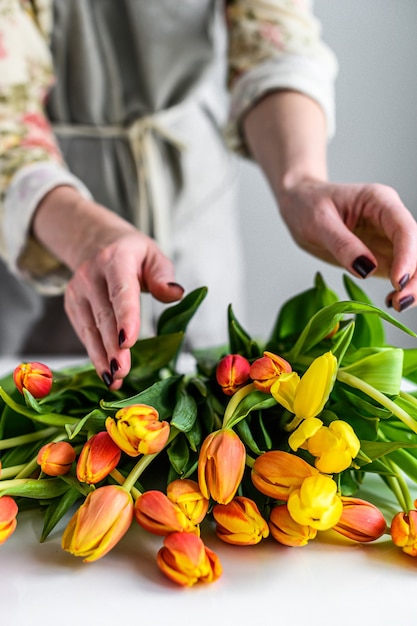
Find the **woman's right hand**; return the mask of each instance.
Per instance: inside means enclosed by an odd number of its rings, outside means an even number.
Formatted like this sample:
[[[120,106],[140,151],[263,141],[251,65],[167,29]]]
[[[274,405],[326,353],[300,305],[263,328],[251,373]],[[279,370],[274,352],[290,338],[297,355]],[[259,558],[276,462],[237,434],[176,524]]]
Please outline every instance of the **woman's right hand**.
[[[33,231],[35,236],[55,257],[68,266],[73,273],[65,291],[65,310],[99,375],[110,388],[119,389],[130,368],[130,349],[138,339],[140,326],[140,292],[149,292],[159,301],[167,303],[181,299],[184,290],[175,281],[173,264],[161,251],[155,242],[119,216],[100,205],[83,197],[74,188],[61,186],[54,189],[41,201],[34,218]]]

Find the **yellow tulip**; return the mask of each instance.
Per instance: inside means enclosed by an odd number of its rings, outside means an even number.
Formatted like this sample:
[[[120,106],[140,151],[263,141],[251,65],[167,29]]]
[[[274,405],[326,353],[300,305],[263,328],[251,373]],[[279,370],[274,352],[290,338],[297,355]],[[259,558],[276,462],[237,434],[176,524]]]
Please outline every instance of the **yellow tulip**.
[[[219,538],[225,542],[236,545],[253,545],[258,543],[269,535],[269,530],[268,525],[262,516],[255,502],[247,497],[240,496],[236,496],[231,502],[225,505],[218,504],[213,507],[213,515],[217,524],[216,529],[216,533]]]
[[[158,452],[164,448],[168,440],[170,429],[169,423],[165,421],[159,421],[159,415],[157,411],[154,407],[143,404],[137,404],[125,407],[119,410],[114,417],[108,417],[105,423],[106,429],[110,436],[120,449],[130,456],[135,457],[141,454],[153,454]]]
[[[312,436],[308,438],[306,446],[308,451],[315,457],[315,467],[321,472],[329,474],[338,473],[343,471],[351,465],[352,459],[356,457],[360,448],[360,442],[351,426],[346,422],[342,420],[335,420],[328,426],[321,426]]]
[[[252,481],[256,488],[262,493],[272,498],[286,501],[293,490],[299,488],[306,478],[318,474],[318,470],[296,455],[283,451],[273,450],[264,453],[255,460],[252,470]]]
[[[182,586],[191,586],[199,582],[207,583],[216,581],[222,573],[222,569],[221,564],[216,554],[204,545],[203,541],[197,535],[181,532],[174,532],[165,537],[164,541],[164,545],[159,551],[157,555],[157,563],[161,571],[174,582]]]
[[[84,562],[92,562],[102,557],[112,549],[127,531],[131,524],[133,517],[133,500],[130,494],[119,485],[105,485],[89,493],[84,502],[75,513],[69,522],[62,536],[62,548],[76,556],[83,557]]]
[[[269,526],[272,537],[281,544],[292,547],[305,546],[309,540],[316,538],[317,530],[311,526],[299,524],[291,517],[286,504],[282,504],[274,507],[271,511],[269,521]]]
[[[201,492],[206,499],[212,497],[217,503],[226,504],[232,500],[241,482],[245,468],[246,454],[245,447],[239,437],[233,430],[225,428],[214,432],[207,436],[201,448],[198,463],[198,481]]]
[[[318,530],[328,530],[337,524],[342,514],[343,508],[341,499],[337,494],[337,486],[334,480],[327,476],[318,474],[309,477],[304,480],[299,488],[290,493],[287,503],[288,510],[292,518],[301,525],[310,526]]]

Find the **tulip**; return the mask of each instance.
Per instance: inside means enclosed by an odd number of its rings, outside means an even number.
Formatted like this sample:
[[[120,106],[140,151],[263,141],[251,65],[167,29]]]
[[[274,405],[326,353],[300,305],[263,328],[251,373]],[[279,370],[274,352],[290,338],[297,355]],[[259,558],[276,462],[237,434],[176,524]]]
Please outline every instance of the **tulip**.
[[[134,505],[131,495],[119,485],[105,485],[89,493],[84,502],[72,517],[62,536],[62,548],[72,554],[83,558],[84,562],[92,562],[102,557],[110,551],[126,533],[132,522]]]
[[[139,524],[146,530],[156,535],[165,536],[173,532],[191,532],[198,533],[197,527],[193,524],[189,520],[177,504],[173,503],[163,492],[156,490],[151,490],[142,494],[136,501],[134,511],[135,517]]]
[[[226,428],[214,432],[207,436],[201,447],[198,463],[198,481],[201,492],[206,499],[212,497],[217,503],[226,504],[232,500],[241,482],[245,468],[246,454],[245,446],[234,431]]]
[[[247,497],[237,496],[227,505],[219,504],[215,505],[213,509],[213,515],[217,524],[216,529],[216,533],[219,538],[225,542],[236,545],[253,545],[258,543],[269,535],[269,531],[268,524],[261,515],[256,503]]]
[[[164,448],[168,440],[170,429],[169,423],[165,421],[159,421],[159,415],[156,409],[150,406],[141,404],[127,406],[119,410],[114,417],[108,417],[105,423],[107,431],[118,447],[130,456],[135,457],[141,454],[153,454],[158,452]]]
[[[265,351],[262,356],[253,362],[250,368],[250,376],[253,381],[256,388],[267,393],[269,392],[272,385],[283,373],[290,373],[292,370],[291,366],[286,360],[279,356],[270,352]]]
[[[300,524],[293,519],[289,512],[286,504],[282,504],[274,507],[271,511],[269,521],[269,526],[272,537],[281,544],[292,547],[304,546],[311,540],[315,538],[317,534],[317,530],[307,525]]]
[[[342,420],[335,420],[331,422],[329,426],[324,426],[322,422],[317,418],[310,417],[304,420],[300,425],[290,436],[288,441],[290,446],[294,451],[300,448],[307,449],[315,458],[315,467],[321,472],[329,474],[338,473],[348,468],[360,450],[360,442],[353,429],[348,423]]]
[[[341,496],[343,508],[342,514],[337,524],[333,526],[333,530],[348,538],[361,543],[374,541],[384,534],[386,530],[386,522],[382,513],[376,506],[367,501],[357,498]]]
[[[271,386],[271,393],[275,400],[297,416],[300,419],[305,419],[317,416],[322,410],[329,397],[335,381],[337,369],[337,360],[331,352],[327,352],[314,360],[299,381],[298,379],[287,374],[287,378],[281,377]]]
[[[248,360],[244,357],[238,354],[228,354],[219,361],[216,370],[216,379],[218,383],[222,388],[223,392],[227,395],[232,395],[249,380],[250,365]]]
[[[79,481],[89,484],[96,484],[105,478],[118,465],[121,455],[121,450],[106,431],[102,431],[92,436],[84,445],[77,462],[76,473]]]
[[[393,542],[396,546],[401,547],[403,551],[410,556],[417,557],[417,510],[410,510],[408,514],[404,512],[400,512],[395,515],[391,523],[391,527],[390,531]],[[417,499],[414,504],[417,508]]]
[[[159,551],[157,555],[157,563],[161,571],[174,582],[182,586],[191,586],[199,582],[203,582],[207,583],[216,581],[222,573],[222,569],[221,564],[216,554],[204,545],[203,541],[197,536],[193,534],[175,532],[164,538],[164,545]]]
[[[255,460],[252,470],[252,481],[256,488],[262,493],[272,498],[287,501],[290,494],[293,490],[299,488],[306,478],[317,475],[318,471],[301,458],[293,454],[283,451],[273,450],[264,453]]]
[[[53,381],[53,375],[49,367],[39,362],[31,362],[27,363],[22,363],[16,367],[13,373],[14,384],[22,395],[25,389],[30,392],[34,398],[39,399],[48,395],[51,389]]]
[[[203,496],[199,487],[198,482],[190,479],[175,479],[167,485],[167,496],[171,502],[175,503],[182,511],[185,515],[193,524],[197,524],[201,523],[207,513],[209,505],[209,500]]]
[[[0,545],[4,543],[11,535],[14,531],[17,525],[16,517],[18,512],[18,507],[14,499],[9,496],[0,496]]]
[[[37,457],[37,462],[40,466],[42,471],[49,476],[58,476],[65,475],[71,468],[72,463],[75,461],[76,453],[74,449],[70,443],[63,441],[58,442],[50,442],[44,445],[39,451]]]
[[[334,480],[327,476],[319,474],[305,478],[299,489],[294,490],[290,494],[287,503],[288,510],[292,518],[301,525],[310,526],[318,530],[328,530],[334,526],[339,522],[343,509],[341,498],[337,494],[337,486]]]

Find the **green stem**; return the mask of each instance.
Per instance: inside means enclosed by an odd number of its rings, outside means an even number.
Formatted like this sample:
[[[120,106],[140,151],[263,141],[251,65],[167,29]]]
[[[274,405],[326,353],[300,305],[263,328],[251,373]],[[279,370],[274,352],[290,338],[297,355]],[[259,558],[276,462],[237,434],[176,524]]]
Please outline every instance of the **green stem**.
[[[249,383],[235,392],[232,396],[227,405],[224,414],[222,428],[227,428],[229,422],[241,401],[250,393],[257,390],[254,383]]]
[[[27,465],[25,464],[20,464],[22,465],[10,466],[12,467],[2,468],[1,470],[0,481],[7,479],[14,478],[16,477],[19,472],[20,471]]]
[[[161,452],[157,452],[153,454],[149,454],[142,456],[133,468],[127,477],[122,486],[126,491],[131,492],[135,484],[143,472],[151,463],[158,455]],[[180,431],[173,427],[172,426],[169,438],[165,447],[169,445],[172,441],[179,433]]]
[[[391,460],[386,458],[385,460],[395,477],[399,490],[401,494],[401,501],[396,491],[395,493],[400,504],[403,508],[403,510],[407,513],[414,508],[413,503],[409,489],[405,479],[399,467]]]
[[[16,412],[25,416],[32,420],[48,425],[53,426],[63,427],[67,424],[78,424],[79,419],[70,416],[52,413],[39,414],[16,402],[8,395],[2,387],[0,387],[0,396],[6,404]]]
[[[110,476],[118,483],[123,486],[126,480],[125,476],[119,471],[119,470],[115,469],[110,472]],[[135,487],[131,487],[130,492],[134,499],[136,500],[140,497],[141,493],[141,491]]]
[[[24,478],[31,476],[31,474],[35,472],[39,467],[37,460],[37,456],[32,458],[28,463],[24,465],[22,469],[16,476],[17,479]],[[60,441],[64,440],[68,438],[66,433],[61,433],[51,440],[51,443]]]
[[[6,490],[10,488],[17,487],[25,484],[30,480],[29,478],[25,478],[21,479],[13,478],[15,479],[7,480],[0,482],[0,490]]]
[[[45,429],[22,435],[6,439],[0,440],[0,450],[4,450],[22,445],[33,442],[48,437],[56,432],[58,430],[54,427],[50,427]]]
[[[416,434],[417,434],[417,423],[407,412],[402,409],[385,395],[364,381],[351,374],[349,374],[341,369],[339,369],[337,375],[337,379],[341,382],[345,383],[350,386],[358,389],[362,391],[367,395],[375,400],[384,407],[388,409]]]

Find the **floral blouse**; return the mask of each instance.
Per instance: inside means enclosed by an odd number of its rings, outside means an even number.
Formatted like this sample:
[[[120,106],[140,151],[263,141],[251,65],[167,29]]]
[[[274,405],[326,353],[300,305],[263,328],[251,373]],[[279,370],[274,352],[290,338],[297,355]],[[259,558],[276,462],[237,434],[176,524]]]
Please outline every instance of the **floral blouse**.
[[[61,184],[71,184],[88,196],[89,192],[81,182],[68,171],[44,110],[45,101],[54,80],[49,40],[52,29],[52,0],[0,0],[0,253],[14,273],[21,274],[22,266],[30,267],[30,272],[40,276],[53,270],[56,262],[30,238],[30,224],[33,213],[41,198],[54,187]],[[337,63],[332,53],[321,39],[320,24],[312,13],[312,2],[308,0],[232,0],[224,3],[220,0],[216,3],[225,11],[228,31],[228,83],[231,98],[229,121],[224,133],[231,149],[243,153],[244,147],[239,132],[239,121],[243,113],[267,91],[283,88],[298,90],[312,97],[322,106],[327,118],[329,137],[334,131],[333,84],[337,69]]]

